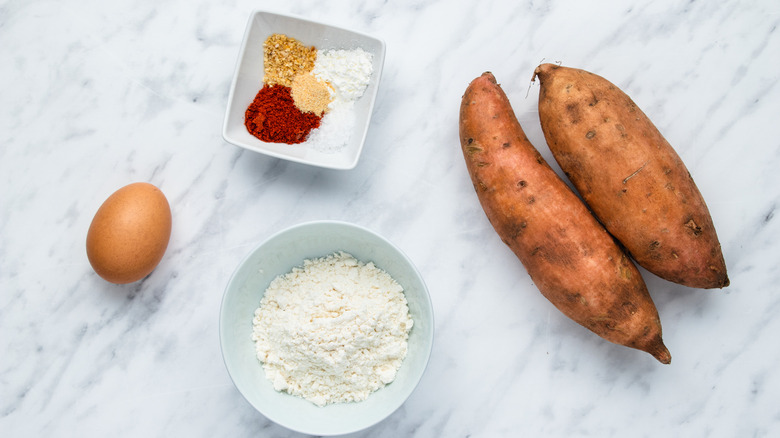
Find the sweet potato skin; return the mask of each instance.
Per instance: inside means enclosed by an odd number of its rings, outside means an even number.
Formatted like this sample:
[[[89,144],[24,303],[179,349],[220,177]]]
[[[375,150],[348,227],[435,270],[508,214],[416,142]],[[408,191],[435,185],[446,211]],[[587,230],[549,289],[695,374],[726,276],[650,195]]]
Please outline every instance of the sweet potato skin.
[[[682,160],[649,119],[625,93],[604,78],[587,71],[550,64],[542,64],[535,69],[534,77],[540,79],[539,115],[543,132],[555,159],[590,208],[604,225],[623,245],[640,266],[667,280],[695,288],[722,288],[729,284],[724,258],[711,216],[702,196]]]
[[[670,363],[671,357],[662,340],[660,320],[656,308],[636,267],[566,184],[560,179],[526,137],[506,96],[491,73],[487,72],[471,82],[462,98],[460,113],[459,131],[462,150],[471,179],[481,204],[489,220],[501,238],[517,256],[542,294],[568,317],[609,341],[648,352],[662,363]]]

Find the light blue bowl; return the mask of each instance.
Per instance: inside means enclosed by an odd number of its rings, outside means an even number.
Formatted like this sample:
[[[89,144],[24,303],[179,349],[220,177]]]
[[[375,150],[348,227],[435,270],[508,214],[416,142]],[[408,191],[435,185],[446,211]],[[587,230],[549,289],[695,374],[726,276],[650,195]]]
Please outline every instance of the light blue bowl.
[[[293,226],[272,236],[258,246],[240,263],[229,282],[223,297],[220,313],[220,339],[223,358],[229,374],[238,390],[249,403],[270,420],[292,430],[313,435],[336,435],[356,432],[380,422],[399,408],[412,393],[425,371],[432,349],[434,326],[432,307],[427,288],[420,274],[409,258],[398,248],[387,240],[368,229],[349,223],[334,221],[316,221]],[[254,343],[251,338],[253,317],[266,288],[275,277],[301,265],[305,259],[327,256],[338,251],[348,252],[362,262],[371,262],[388,273],[403,287],[414,324],[409,336],[407,356],[392,383],[371,394],[364,402],[333,404],[320,407],[302,398],[275,391],[256,356]]]

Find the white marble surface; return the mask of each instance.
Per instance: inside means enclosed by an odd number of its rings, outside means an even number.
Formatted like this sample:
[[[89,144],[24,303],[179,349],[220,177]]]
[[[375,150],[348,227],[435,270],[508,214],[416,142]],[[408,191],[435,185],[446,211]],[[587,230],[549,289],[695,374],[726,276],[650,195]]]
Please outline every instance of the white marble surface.
[[[426,374],[412,397],[388,419],[356,436],[566,436],[659,436],[766,437],[780,434],[780,293],[779,251],[780,141],[776,131],[780,115],[780,3],[768,0],[582,2],[574,1],[279,1],[0,1],[0,327],[0,437],[133,436],[297,436],[254,411],[231,384],[219,352],[218,310],[224,288],[235,266],[254,245],[284,227],[312,219],[339,219],[369,227],[396,242],[415,262],[428,282],[436,314],[435,348]],[[662,366],[647,354],[610,344],[565,318],[540,295],[512,253],[497,237],[479,206],[459,148],[457,122],[460,98],[470,80],[490,69],[504,86],[530,139],[550,159],[535,112],[539,84],[531,84],[532,69],[543,59],[600,73],[626,90],[652,119],[682,156],[707,200],[723,246],[732,285],[725,290],[702,291],[671,284],[642,271],[662,318],[665,342],[673,354],[672,365]],[[375,114],[361,161],[353,171],[329,171],[281,161],[246,151],[222,141],[221,130],[230,81],[248,15],[257,8],[321,19],[378,36],[387,42],[387,56]],[[96,209],[113,190],[136,180],[159,185],[171,202],[175,228],[163,262],[146,281],[126,286],[108,285],[91,270],[85,255],[85,234]]]

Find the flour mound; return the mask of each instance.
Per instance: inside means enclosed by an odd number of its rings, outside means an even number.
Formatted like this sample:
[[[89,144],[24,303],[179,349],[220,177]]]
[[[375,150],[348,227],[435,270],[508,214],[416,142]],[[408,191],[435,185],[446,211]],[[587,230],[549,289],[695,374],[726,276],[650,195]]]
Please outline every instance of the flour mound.
[[[371,393],[393,381],[407,353],[408,336],[413,324],[402,288],[391,276],[371,263],[362,263],[349,254],[340,251],[329,256],[304,261],[303,265],[275,278],[267,289],[253,320],[253,335],[258,359],[262,362],[266,376],[273,384],[275,389],[305,398],[319,406],[335,403],[365,400]]]

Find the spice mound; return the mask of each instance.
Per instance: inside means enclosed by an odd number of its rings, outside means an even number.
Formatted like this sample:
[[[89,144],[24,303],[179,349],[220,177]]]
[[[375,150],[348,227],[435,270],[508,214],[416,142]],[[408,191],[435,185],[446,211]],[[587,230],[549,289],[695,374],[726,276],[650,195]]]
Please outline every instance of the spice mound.
[[[256,136],[266,142],[289,143],[299,143],[305,140],[310,131],[320,125],[320,117],[312,113],[301,112],[295,105],[289,88],[279,85],[263,86],[245,113],[245,123],[250,132],[257,132]]]
[[[338,252],[325,257],[308,260],[288,273],[277,277],[270,283],[254,315],[252,339],[255,343],[258,360],[262,362],[265,374],[276,390],[302,397],[319,406],[335,403],[364,401],[372,393],[393,381],[407,353],[408,339],[413,323],[402,287],[388,274],[371,263],[360,262],[348,253]]]
[[[263,45],[264,74],[263,82],[268,85],[280,84],[289,88],[292,84],[293,78],[300,72],[307,72],[313,69],[315,60],[317,55],[317,51],[315,47],[307,47],[295,39],[282,34],[273,34],[267,38]]]
[[[333,88],[327,82],[318,79],[308,72],[296,75],[292,82],[291,91],[295,106],[305,113],[308,112],[320,116],[328,109],[328,106],[332,100],[331,96]]]
[[[263,75],[263,86],[245,112],[245,125],[251,134],[265,142],[296,144],[305,142],[313,149],[323,152],[336,152],[347,145],[354,126],[354,102],[360,99],[368,86],[373,72],[372,55],[359,48],[352,50],[339,49],[322,52],[284,34],[273,34],[266,39],[263,45],[264,70]]]

